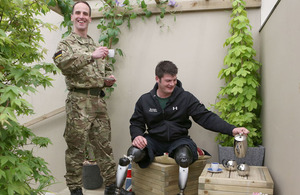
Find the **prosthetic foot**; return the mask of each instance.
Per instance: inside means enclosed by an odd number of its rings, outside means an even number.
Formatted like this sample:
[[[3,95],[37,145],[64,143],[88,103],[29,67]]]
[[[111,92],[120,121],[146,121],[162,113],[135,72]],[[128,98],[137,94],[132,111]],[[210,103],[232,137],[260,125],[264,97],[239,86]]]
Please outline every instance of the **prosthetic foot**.
[[[188,170],[189,165],[191,165],[193,161],[193,156],[191,151],[189,147],[185,145],[178,147],[175,152],[175,160],[176,162],[179,166],[179,177],[178,184],[180,191],[178,195],[184,195],[184,190],[186,187],[188,176]]]
[[[121,194],[121,190],[126,178],[128,168],[128,164],[129,166],[131,159],[127,157],[124,157],[119,159],[119,164],[117,169],[116,180],[116,195],[120,195]]]
[[[126,178],[128,167],[131,161],[138,162],[143,159],[145,155],[145,151],[142,150],[132,146],[128,149],[127,154],[128,155],[121,158],[120,157],[119,164],[117,169],[116,180],[116,187],[115,194],[118,195],[122,195],[122,187],[124,184]],[[129,192],[133,195],[134,195],[134,192]]]
[[[184,190],[186,187],[188,176],[188,172],[189,168],[188,167],[184,168],[179,166],[179,181],[178,186],[179,184],[180,193],[177,195],[184,195]]]

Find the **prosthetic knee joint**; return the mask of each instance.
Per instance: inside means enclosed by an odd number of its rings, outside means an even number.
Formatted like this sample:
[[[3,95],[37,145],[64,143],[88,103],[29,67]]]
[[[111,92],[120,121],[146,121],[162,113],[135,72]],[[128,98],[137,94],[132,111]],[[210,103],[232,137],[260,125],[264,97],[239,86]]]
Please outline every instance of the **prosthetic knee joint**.
[[[186,145],[182,145],[184,146],[180,146],[175,150],[175,154],[174,157],[176,162],[179,166],[179,179],[178,184],[180,191],[181,192],[177,195],[184,195],[184,189],[185,189],[188,177],[188,169],[189,165],[191,165],[193,161],[193,155],[191,149]]]
[[[128,167],[128,166],[132,161],[137,162],[141,161],[145,156],[145,151],[133,146],[132,146],[128,149],[127,154],[127,156],[125,156],[119,159],[119,161],[116,178],[116,195],[119,195],[124,184],[126,178]]]

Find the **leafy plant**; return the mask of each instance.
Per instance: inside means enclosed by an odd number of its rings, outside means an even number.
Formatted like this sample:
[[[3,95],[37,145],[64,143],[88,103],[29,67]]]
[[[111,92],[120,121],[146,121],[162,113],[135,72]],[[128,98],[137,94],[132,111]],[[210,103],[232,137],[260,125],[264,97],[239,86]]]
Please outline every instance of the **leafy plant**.
[[[54,179],[47,167],[47,162],[43,159],[34,155],[33,150],[36,147],[46,147],[52,142],[47,138],[36,136],[30,129],[20,124],[17,119],[17,116],[34,114],[33,108],[22,96],[36,92],[39,86],[47,87],[51,86],[51,79],[48,74],[56,74],[58,70],[53,64],[40,62],[44,59],[46,51],[40,44],[44,40],[40,29],[43,27],[51,30],[55,27],[36,18],[40,15],[46,14],[49,10],[44,0],[1,0],[0,9],[0,108],[0,194],[7,194],[11,195],[20,194],[40,194],[44,192],[46,187],[53,183]]]
[[[62,37],[65,37],[71,33],[72,29],[71,13],[72,11],[73,0],[46,0],[49,2],[47,3],[49,7],[55,7],[57,4],[60,9],[64,17],[64,19],[61,24],[60,26],[62,27],[66,27],[67,29],[68,30],[64,33],[63,33]]]
[[[248,142],[249,146],[256,146],[261,145],[262,141],[261,123],[260,116],[262,101],[259,93],[260,81],[260,71],[261,64],[253,58],[256,54],[256,52],[253,48],[253,39],[250,31],[252,27],[251,26],[245,10],[245,0],[233,0],[232,3],[233,8],[231,16],[232,18],[230,22],[230,37],[226,39],[224,46],[228,46],[230,47],[227,54],[224,59],[225,68],[220,71],[218,77],[224,80],[226,85],[220,89],[217,97],[219,101],[213,106],[221,113],[220,117],[230,123],[240,127],[245,126],[250,132],[248,135]],[[215,139],[223,146],[233,146],[234,138],[231,136],[220,134]]]
[[[132,27],[131,26],[131,20],[138,18],[138,13],[134,12],[134,8],[129,0],[124,0],[122,3],[118,0],[101,0],[103,6],[98,10],[103,13],[103,17],[100,19],[100,23],[98,24],[97,28],[101,30],[101,34],[99,39],[99,43],[106,47],[110,48],[116,45],[119,41],[119,36],[121,33],[120,26],[126,23],[128,28]],[[152,17],[152,12],[147,9],[147,5],[145,0],[137,0],[135,5],[139,5],[143,12],[146,18]],[[157,3],[157,7],[159,7],[161,11],[160,15],[156,17],[156,22],[159,23],[160,19],[164,18],[165,13],[165,9],[167,1],[162,1]],[[114,70],[114,65],[116,62],[116,58],[107,58],[107,62]],[[122,56],[124,55],[122,49],[116,47],[116,51],[118,55]],[[106,92],[109,96],[114,90],[113,86],[109,88],[106,88]],[[116,85],[114,83],[114,88]],[[144,19],[144,16],[141,17]]]

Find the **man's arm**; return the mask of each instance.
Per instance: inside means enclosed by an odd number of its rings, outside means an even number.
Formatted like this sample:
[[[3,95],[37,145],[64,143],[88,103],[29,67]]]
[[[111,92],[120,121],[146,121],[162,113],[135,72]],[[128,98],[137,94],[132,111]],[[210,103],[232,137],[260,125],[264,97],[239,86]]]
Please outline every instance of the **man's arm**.
[[[194,121],[204,128],[215,132],[219,132],[223,134],[231,135],[232,137],[233,133],[233,129],[237,127],[228,123],[222,119],[216,114],[206,109],[205,105],[200,102],[194,95],[190,94],[187,99],[188,103],[188,115],[192,117]]]
[[[217,115],[217,114],[210,111],[205,108],[204,104],[201,103],[197,98],[192,95],[191,98],[191,103],[189,106],[189,111],[193,119],[193,120],[206,129],[228,135],[234,136],[238,134],[242,134],[246,135],[250,132],[244,127],[236,127],[233,125],[228,123]]]
[[[77,74],[80,69],[89,64],[93,63],[95,59],[103,58],[107,56],[109,50],[105,47],[99,47],[93,52],[89,52],[75,53],[70,45],[65,41],[61,41],[63,42],[60,42],[57,48],[57,50],[53,57],[53,59],[55,63],[61,70],[64,75],[66,75]]]
[[[88,64],[92,63],[94,61],[92,57],[92,53],[73,53],[72,49],[68,44],[64,42],[60,42],[57,48],[57,50],[53,57],[53,59],[55,63],[58,67],[62,71],[63,75],[77,74],[80,69]]]
[[[137,136],[143,136],[145,131],[146,131],[146,122],[144,118],[144,112],[142,107],[142,103],[141,97],[137,102],[135,106],[135,109],[133,114],[130,120],[130,130],[131,138],[132,142]]]

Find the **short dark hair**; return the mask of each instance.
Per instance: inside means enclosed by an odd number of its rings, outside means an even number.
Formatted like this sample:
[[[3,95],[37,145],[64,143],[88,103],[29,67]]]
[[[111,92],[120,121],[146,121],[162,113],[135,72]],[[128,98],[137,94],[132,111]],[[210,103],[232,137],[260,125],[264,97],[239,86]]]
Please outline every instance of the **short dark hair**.
[[[74,8],[77,4],[82,3],[86,4],[89,8],[89,16],[91,16],[91,8],[89,4],[85,1],[78,1],[74,3],[72,9],[72,14],[74,14],[73,11],[74,13]]]
[[[168,74],[172,76],[173,76],[177,75],[178,71],[178,68],[177,67],[173,62],[169,61],[161,61],[161,63],[160,61],[156,67],[155,71],[155,75],[160,79],[165,75],[163,74]]]

